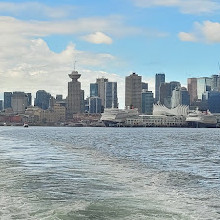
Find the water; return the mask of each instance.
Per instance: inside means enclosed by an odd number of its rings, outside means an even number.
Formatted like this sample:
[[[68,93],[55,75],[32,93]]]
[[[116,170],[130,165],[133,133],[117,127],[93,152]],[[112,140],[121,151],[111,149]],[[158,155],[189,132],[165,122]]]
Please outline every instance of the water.
[[[21,219],[40,219],[44,220],[73,219],[98,219],[102,220],[109,219],[126,219],[181,220],[196,219],[200,220],[207,219],[211,220],[220,219],[220,143],[219,139],[220,129],[156,128],[67,128],[31,127],[27,128],[19,127],[0,127],[0,220]]]

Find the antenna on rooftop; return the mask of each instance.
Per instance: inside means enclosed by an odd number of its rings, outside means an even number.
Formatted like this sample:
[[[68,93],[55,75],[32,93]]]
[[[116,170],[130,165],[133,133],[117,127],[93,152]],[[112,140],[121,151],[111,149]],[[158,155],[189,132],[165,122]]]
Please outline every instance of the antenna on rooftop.
[[[76,62],[78,61],[74,61],[74,70],[75,72]]]

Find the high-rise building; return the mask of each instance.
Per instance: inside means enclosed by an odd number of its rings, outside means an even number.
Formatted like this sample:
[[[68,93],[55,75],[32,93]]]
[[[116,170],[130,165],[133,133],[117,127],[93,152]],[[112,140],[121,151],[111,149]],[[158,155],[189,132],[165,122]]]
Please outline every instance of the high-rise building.
[[[79,112],[84,113],[85,111],[85,100],[84,96],[85,98],[84,90],[81,90],[81,111]]]
[[[98,96],[101,98],[102,102],[102,106],[106,105],[105,104],[105,82],[108,82],[108,79],[103,77],[102,78],[98,78],[97,77],[96,82],[98,85]]]
[[[67,106],[67,111],[68,117],[72,118],[73,114],[80,113],[82,112],[82,98],[81,83],[77,80],[80,78],[81,74],[74,70],[69,76],[72,80],[71,82],[68,82],[68,89]]]
[[[171,104],[171,108],[174,108],[178,106],[179,105],[185,105],[189,106],[190,104],[190,97],[188,92],[186,88],[184,87],[176,87],[172,92]]]
[[[176,81],[171,81],[170,84],[171,93],[172,95],[172,91],[176,88],[182,87],[181,86],[180,82]]]
[[[92,96],[94,97],[90,97],[89,100],[89,112],[90,114],[94,114],[101,113],[101,108],[102,110],[101,103],[101,98],[99,97]]]
[[[152,91],[142,90],[142,113],[150,115],[152,115],[153,111],[153,107],[154,99]]]
[[[92,97],[97,96],[95,97],[99,96],[98,89],[98,83],[90,83],[90,97]]]
[[[198,99],[202,100],[202,97],[203,93],[207,92],[205,91],[209,91],[211,90],[212,82],[212,78],[208,77],[200,77],[202,78],[197,78],[197,91]]]
[[[148,83],[142,82],[142,91],[143,89],[148,91]]]
[[[211,83],[211,90],[216,91],[220,91],[220,76],[218,75],[212,75],[211,78],[212,78]]]
[[[133,108],[137,108],[140,113],[141,111],[141,102],[142,84],[142,77],[135,73],[134,73],[129,76],[126,77],[125,82],[125,106],[128,107]]]
[[[35,99],[34,106],[38,106],[40,108],[44,110],[48,109],[50,105],[51,94],[48,93],[44,90],[38,90],[36,93],[36,97]]]
[[[203,94],[203,101],[206,101],[207,105],[207,107],[211,113],[220,113],[220,92],[216,91],[208,91]]]
[[[191,105],[196,102],[198,98],[197,93],[197,78],[188,78],[187,81],[187,87],[190,97],[190,105]]]
[[[19,114],[24,113],[26,108],[27,108],[28,104],[28,98],[27,94],[26,94],[23,92],[13,92],[11,100],[11,103],[12,109],[15,114]]]
[[[11,104],[12,92],[4,92],[4,109],[11,108],[12,107]]]
[[[28,106],[31,106],[32,104],[32,94],[30,93],[26,93],[27,97]]]
[[[167,108],[171,108],[171,99],[172,95],[171,91],[171,87],[170,83],[164,83],[166,82],[162,83],[161,82],[159,93],[160,94],[159,99],[160,104],[165,105]]]
[[[165,83],[165,74],[163,73],[157,73],[155,76],[155,102],[158,102],[160,98],[160,87],[161,83]]]
[[[0,100],[0,111],[4,110],[3,109],[3,100]]]
[[[117,82],[105,82],[105,103],[104,107],[107,108],[118,108],[118,104],[117,89]]]
[[[56,97],[56,102],[60,102],[63,101],[63,95],[59,94],[57,94]]]

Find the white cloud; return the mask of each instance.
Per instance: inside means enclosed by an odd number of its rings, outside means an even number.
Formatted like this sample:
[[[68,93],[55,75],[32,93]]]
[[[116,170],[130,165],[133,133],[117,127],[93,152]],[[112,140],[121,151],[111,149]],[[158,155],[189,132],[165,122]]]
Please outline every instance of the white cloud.
[[[84,39],[86,41],[96,44],[112,44],[112,39],[108,36],[105,34],[101,32],[95,32],[95,33],[84,36],[81,38]]]
[[[45,36],[53,34],[75,34],[92,33],[97,32],[95,38],[100,37],[101,33],[106,33],[106,39],[109,34],[119,37],[120,36],[134,35],[142,33],[144,35],[144,30],[133,27],[128,27],[124,24],[123,19],[117,16],[99,17],[83,18],[74,20],[56,21],[25,21],[16,19],[12,17],[6,17],[1,16],[0,19],[0,25],[1,33],[10,34],[19,34],[27,36]]]
[[[43,16],[53,18],[59,18],[66,17],[72,13],[76,10],[76,7],[69,5],[60,5],[56,7],[50,7],[44,4],[37,2],[33,2],[29,1],[29,2],[18,3],[10,2],[0,2],[0,12],[5,13],[9,13],[14,15],[18,15],[36,17]]]
[[[178,35],[181,41],[197,42],[196,41],[198,40],[196,38],[193,34],[182,32],[181,31]]]
[[[133,0],[136,6],[141,7],[146,7],[144,8],[151,7],[175,7],[179,9],[182,13],[191,14],[195,14],[210,13],[220,10],[220,3],[216,2],[218,1],[210,0]]]
[[[185,41],[197,42],[216,43],[220,43],[220,23],[217,22],[205,21],[202,23],[195,22],[194,25],[194,29],[193,31],[188,33],[186,32],[180,32],[179,35],[180,40]]]
[[[109,54],[97,54],[76,50],[75,45],[70,43],[61,53],[56,53],[50,50],[48,46],[44,40],[40,38],[36,39],[27,39],[20,37],[15,44],[13,37],[6,40],[4,42],[0,41],[0,47],[5,50],[0,50],[0,86],[1,84],[0,92],[9,91],[19,91],[32,92],[34,95],[38,89],[43,89],[53,94],[60,94],[67,95],[67,82],[70,80],[68,75],[73,69],[73,60],[76,56],[79,71],[82,75],[81,80],[83,89],[85,89],[87,96],[89,93],[89,83],[94,81],[101,74],[98,70],[102,68],[110,62],[111,63],[115,58]],[[115,74],[105,73],[109,78],[117,80],[121,78]],[[97,71],[88,70],[87,66],[91,67],[92,66],[97,67]]]

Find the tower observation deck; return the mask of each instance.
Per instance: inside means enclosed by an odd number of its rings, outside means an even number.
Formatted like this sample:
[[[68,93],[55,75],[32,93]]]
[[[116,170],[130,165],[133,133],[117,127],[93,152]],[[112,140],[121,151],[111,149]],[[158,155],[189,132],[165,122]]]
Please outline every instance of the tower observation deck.
[[[82,75],[77,72],[79,71],[74,71],[76,70],[72,71],[72,73],[67,75],[69,75],[69,76],[72,80],[73,81],[77,81],[81,76]]]

